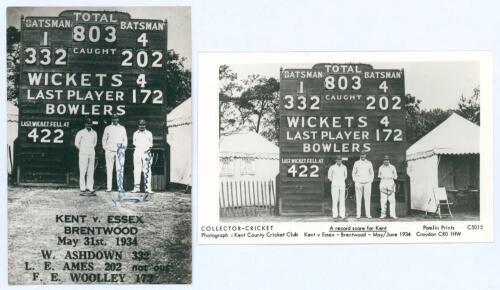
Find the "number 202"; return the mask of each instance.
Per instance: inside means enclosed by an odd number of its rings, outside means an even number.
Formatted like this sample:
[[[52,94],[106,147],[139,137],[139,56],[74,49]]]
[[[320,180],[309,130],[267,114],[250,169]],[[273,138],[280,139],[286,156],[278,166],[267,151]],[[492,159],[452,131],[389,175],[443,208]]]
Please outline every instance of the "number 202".
[[[392,106],[390,106],[389,98],[386,96],[382,96],[378,98],[378,103],[377,103],[377,99],[375,96],[371,95],[366,97],[368,98],[367,99],[368,103],[366,107],[367,110],[373,110],[377,109],[376,106],[377,105],[379,109],[384,111],[389,109],[389,107],[393,110],[401,110],[401,97],[397,96],[393,96],[391,99],[392,103]]]
[[[136,55],[136,63],[138,67],[143,68],[147,67],[149,64],[149,56],[147,52],[145,51],[139,51]],[[132,51],[128,50],[124,50],[121,55],[125,57],[122,61],[121,66],[133,66],[133,62],[134,54]],[[151,67],[156,68],[160,68],[162,67],[162,63],[161,61],[163,57],[162,53],[158,51],[154,51],[151,55],[153,59],[152,62]]]

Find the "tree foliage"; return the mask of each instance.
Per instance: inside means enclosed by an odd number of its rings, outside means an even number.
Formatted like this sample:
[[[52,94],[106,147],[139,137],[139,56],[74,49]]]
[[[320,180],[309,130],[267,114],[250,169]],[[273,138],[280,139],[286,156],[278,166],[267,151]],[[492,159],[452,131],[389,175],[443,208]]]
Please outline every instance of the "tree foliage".
[[[219,66],[219,134],[228,134],[238,128],[237,120],[238,116],[235,112],[235,107],[233,101],[237,93],[241,91],[241,86],[237,83],[238,75],[232,71],[229,66],[225,65]]]
[[[480,125],[480,90],[479,86],[473,89],[473,95],[468,98],[466,98],[462,95],[460,99],[458,104],[458,108],[456,112],[465,118],[479,125]]]
[[[265,133],[272,139],[279,122],[279,117],[276,121],[276,110],[279,109],[279,82],[274,78],[268,78],[257,75],[252,75],[246,81],[246,85],[247,89],[242,93],[238,101],[238,105],[243,116],[245,114],[245,123],[249,124],[251,129],[258,133]]]
[[[473,95],[467,99],[462,95],[457,105],[457,108],[453,110],[445,110],[437,108],[431,109],[421,109],[420,107],[421,101],[412,95],[410,94],[406,95],[406,101],[405,114],[407,130],[407,141],[410,146],[444,121],[454,112],[479,125],[480,123],[480,90],[477,86],[473,91]]]
[[[406,136],[408,145],[413,144],[437,126],[452,114],[452,110],[445,110],[437,108],[428,110],[420,108],[421,101],[411,94],[407,94],[406,97],[405,113],[406,127]]]
[[[269,140],[277,144],[279,129],[279,82],[275,78],[271,78],[259,75],[251,75],[244,79],[238,79],[238,75],[231,70],[228,65],[222,65],[219,69],[219,79],[220,83],[219,94],[219,134],[226,135],[238,131],[253,131],[260,134]]]
[[[186,58],[181,56],[172,49],[167,51],[166,56],[166,64],[167,85],[166,89],[167,103],[167,110],[169,111],[176,107],[187,99],[191,97],[191,71],[183,66]]]
[[[7,29],[7,100],[17,105],[17,101],[19,96],[19,84],[20,76],[19,72],[20,56],[19,51],[20,33],[18,29],[12,26]]]

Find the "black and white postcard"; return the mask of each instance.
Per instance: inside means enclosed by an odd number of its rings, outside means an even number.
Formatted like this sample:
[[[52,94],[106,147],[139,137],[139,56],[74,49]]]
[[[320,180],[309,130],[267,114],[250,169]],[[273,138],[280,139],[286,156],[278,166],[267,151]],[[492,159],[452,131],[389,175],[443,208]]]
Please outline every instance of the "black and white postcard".
[[[11,7],[7,8],[8,174],[8,276],[10,284],[191,284],[191,22],[190,7]]]
[[[200,113],[199,122],[200,142],[205,145],[199,155],[200,211],[198,239],[203,243],[409,243],[492,241],[492,94],[491,54],[484,52],[380,52],[376,53],[286,53],[238,54],[208,53],[200,55]],[[207,171],[209,166],[220,170]]]

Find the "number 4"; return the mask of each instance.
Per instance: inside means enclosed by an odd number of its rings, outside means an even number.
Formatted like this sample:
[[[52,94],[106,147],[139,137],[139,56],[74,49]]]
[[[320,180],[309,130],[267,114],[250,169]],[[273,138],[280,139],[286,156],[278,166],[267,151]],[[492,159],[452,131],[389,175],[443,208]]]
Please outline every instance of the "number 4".
[[[144,88],[147,83],[146,79],[145,78],[145,74],[140,74],[137,79],[136,81],[137,85],[138,85],[143,88]]]
[[[390,122],[389,123],[389,119],[388,116],[384,116],[380,121],[380,125],[381,124],[386,127],[388,127]]]
[[[147,34],[146,33],[142,33],[138,38],[137,41],[138,43],[142,43],[142,46],[145,47],[146,47],[146,46],[148,42],[147,38]]]
[[[297,173],[296,165],[292,165],[288,170],[287,172],[293,176],[291,177],[295,177]]]
[[[31,130],[27,136],[28,136],[28,137],[33,139],[33,143],[36,143],[38,138],[37,129],[38,128],[35,128]]]
[[[387,82],[388,81],[384,81],[380,84],[379,89],[380,89],[384,91],[384,93],[386,93],[388,89]]]

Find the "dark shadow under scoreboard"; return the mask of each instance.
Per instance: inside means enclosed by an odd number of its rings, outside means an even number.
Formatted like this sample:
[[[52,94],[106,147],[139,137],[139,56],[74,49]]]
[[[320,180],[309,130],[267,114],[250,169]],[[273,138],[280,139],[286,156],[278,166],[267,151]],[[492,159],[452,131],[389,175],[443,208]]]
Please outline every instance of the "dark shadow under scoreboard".
[[[278,178],[278,210],[280,215],[316,215],[331,214],[331,202],[330,183],[327,177],[328,169],[335,161],[336,155],[341,155],[348,170],[348,195],[346,203],[348,215],[355,215],[354,186],[351,175],[354,162],[359,159],[360,152],[365,151],[373,165],[375,173],[372,191],[371,206],[374,214],[380,210],[380,195],[378,187],[378,168],[383,162],[384,155],[389,155],[398,172],[397,215],[407,215],[409,200],[409,195],[406,186],[406,127],[404,115],[405,101],[404,74],[403,70],[391,70],[375,69],[369,64],[333,64],[323,63],[314,65],[311,69],[282,69],[280,75],[280,172]]]
[[[153,189],[163,189],[168,181],[168,146],[166,142],[166,76],[167,22],[163,20],[134,19],[127,13],[120,12],[67,10],[62,12],[56,17],[21,17],[19,125],[19,134],[15,147],[15,160],[17,183],[22,184],[76,185],[78,180],[78,153],[74,145],[75,134],[83,127],[85,117],[94,120],[93,129],[97,131],[99,140],[96,149],[96,183],[105,182],[105,162],[101,142],[104,129],[110,122],[112,113],[120,114],[120,123],[126,127],[129,146],[126,153],[125,181],[132,178],[132,135],[137,129],[137,121],[145,118],[154,137],[153,160],[153,179],[158,181]]]

